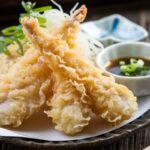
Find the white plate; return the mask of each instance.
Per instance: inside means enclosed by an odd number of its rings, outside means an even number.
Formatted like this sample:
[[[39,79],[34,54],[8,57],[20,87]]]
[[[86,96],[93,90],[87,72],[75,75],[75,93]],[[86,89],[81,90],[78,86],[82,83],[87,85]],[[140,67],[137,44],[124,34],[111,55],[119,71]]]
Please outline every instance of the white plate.
[[[116,127],[111,127],[106,124],[105,123],[100,121],[100,119],[96,118],[92,120],[89,126],[81,133],[77,135],[73,136],[68,136],[54,129],[54,125],[52,124],[50,119],[48,119],[44,113],[40,112],[36,114],[28,120],[24,122],[22,126],[18,128],[14,129],[12,128],[6,129],[0,128],[0,136],[11,137],[22,137],[36,139],[51,141],[68,141],[72,140],[83,139],[96,136],[99,135],[112,131],[121,127],[136,119],[142,115],[150,109],[150,96],[146,96],[144,97],[138,98],[138,110],[130,120],[124,122],[120,125]]]

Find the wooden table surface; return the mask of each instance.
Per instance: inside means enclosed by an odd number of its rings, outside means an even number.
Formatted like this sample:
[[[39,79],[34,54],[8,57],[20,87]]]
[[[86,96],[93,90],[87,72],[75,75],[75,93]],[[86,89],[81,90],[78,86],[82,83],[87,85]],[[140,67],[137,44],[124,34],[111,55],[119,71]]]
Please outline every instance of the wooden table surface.
[[[92,7],[89,8],[89,12],[86,21],[89,20],[93,20],[100,19],[101,17],[109,15],[114,13],[118,13],[123,15],[133,21],[143,26],[149,33],[150,31],[150,9],[147,8],[150,7],[150,2],[146,1],[145,2],[141,4],[137,2],[138,3],[131,4],[133,3],[125,3],[117,5],[113,5],[106,7],[102,7],[96,6],[92,8]],[[124,138],[123,140],[119,141],[119,140],[114,143],[112,143],[108,145],[107,144],[100,148],[100,147],[95,148],[89,147],[89,149],[112,150],[141,150],[145,147],[149,145],[150,145],[150,125],[143,130],[141,130],[137,133],[131,136],[132,137]],[[7,18],[7,17],[3,12],[0,16],[0,28],[4,27],[4,25],[8,24],[12,24],[12,22],[16,23],[16,19],[14,17],[17,15],[15,14],[11,14],[13,15],[8,14],[7,13],[8,17],[10,15],[10,17]],[[19,150],[19,149],[23,150],[27,150],[27,148],[19,147],[18,148],[14,145],[2,143],[0,143],[0,150]],[[150,35],[143,41],[150,42]]]

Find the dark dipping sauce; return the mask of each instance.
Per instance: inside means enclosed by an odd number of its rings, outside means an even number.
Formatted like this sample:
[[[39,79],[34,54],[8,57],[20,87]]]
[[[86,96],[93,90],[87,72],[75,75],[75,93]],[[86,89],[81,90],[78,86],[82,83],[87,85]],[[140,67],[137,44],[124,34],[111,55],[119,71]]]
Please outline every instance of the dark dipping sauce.
[[[141,73],[134,75],[133,74],[129,75],[130,77],[139,76],[143,76],[150,75],[150,59],[137,57],[127,57],[125,58],[120,58],[109,61],[111,62],[106,66],[106,70],[111,73],[114,74],[123,76],[127,76],[125,74],[121,72],[120,65],[120,60],[121,62],[124,61],[126,65],[127,64],[130,64],[130,59],[134,59],[139,60],[139,59],[143,61],[144,61],[144,66],[148,67],[149,68],[146,74],[146,75],[141,74]]]

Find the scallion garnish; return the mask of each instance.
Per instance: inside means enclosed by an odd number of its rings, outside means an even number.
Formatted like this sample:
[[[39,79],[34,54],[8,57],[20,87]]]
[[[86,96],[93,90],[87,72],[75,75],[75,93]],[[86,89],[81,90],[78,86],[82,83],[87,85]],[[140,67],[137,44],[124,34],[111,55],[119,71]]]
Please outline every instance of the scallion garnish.
[[[37,12],[41,13],[49,10],[53,8],[50,6],[42,6],[44,7],[35,8],[31,11],[36,12]]]
[[[26,2],[22,1],[21,4],[26,12],[29,13],[31,13],[32,9],[35,7],[36,3],[31,3],[30,1]]]
[[[7,36],[13,35],[16,30],[17,26],[12,26],[8,27],[2,30],[2,33]]]
[[[8,47],[8,45],[15,43],[18,45],[18,49],[16,50],[19,54],[23,55],[24,53],[23,46],[25,42],[23,41],[27,41],[24,34],[22,30],[22,26],[21,24],[17,26],[11,26],[6,28],[1,31],[3,35],[0,39],[0,52],[4,52],[6,55],[10,55],[10,53],[7,47]],[[25,12],[20,15],[19,22],[20,22],[22,17],[26,17],[24,16],[30,17],[30,16],[38,19],[40,26],[45,27],[46,25],[46,17],[45,19],[42,15],[42,13],[49,10],[53,8],[51,6],[47,6],[35,8],[36,3],[26,2],[22,1],[21,3],[23,8],[24,8]]]
[[[143,75],[143,76],[147,75],[148,72],[150,68],[147,66],[145,66],[145,64],[143,60],[141,59],[136,60],[136,59],[131,58],[130,61],[130,63],[129,64],[125,64],[125,62],[121,61],[119,62],[121,73],[126,76],[136,76]]]
[[[125,61],[121,61],[120,60],[119,65],[125,65]]]

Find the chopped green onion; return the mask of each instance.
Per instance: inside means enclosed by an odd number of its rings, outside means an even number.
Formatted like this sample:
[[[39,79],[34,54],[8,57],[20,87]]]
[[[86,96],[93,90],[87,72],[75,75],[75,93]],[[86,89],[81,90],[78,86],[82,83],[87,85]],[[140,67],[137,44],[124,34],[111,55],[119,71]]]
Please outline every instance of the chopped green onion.
[[[13,35],[17,27],[15,26],[12,26],[8,27],[2,30],[2,33],[7,36]]]
[[[120,67],[120,70],[125,73],[128,72],[126,73],[131,73],[135,71],[136,69],[137,68],[133,65],[124,65]]]
[[[37,17],[38,20],[40,24],[45,24],[46,22],[46,18],[42,17]]]
[[[13,40],[9,38],[4,37],[6,38],[4,38],[6,45],[12,44],[13,42]]]
[[[31,11],[36,12],[41,12],[39,13],[50,10],[53,8],[50,6],[45,6],[43,7],[35,8]]]
[[[2,52],[6,54],[6,55],[10,55],[10,53],[5,44],[6,43],[0,42],[0,52]]]
[[[26,12],[30,13],[33,8],[35,7],[36,3],[32,3],[28,1],[29,2],[26,2],[22,1],[21,3],[23,7]]]
[[[131,64],[136,64],[137,62],[137,60],[133,58],[131,58],[130,61]]]
[[[138,68],[139,67],[143,67],[144,65],[144,61],[140,59],[137,61]]]
[[[148,72],[150,68],[148,66],[144,66],[144,61],[141,59],[135,60],[137,59],[131,58],[130,60],[130,64],[125,64],[125,63],[124,61],[120,61],[119,63],[121,72],[122,73],[126,76],[132,76],[143,75],[147,75]]]
[[[126,72],[125,71],[125,76],[130,76],[130,74]]]
[[[121,61],[120,60],[119,65],[125,65],[125,61]]]
[[[24,13],[20,14],[21,17],[25,17],[31,15],[28,13]]]
[[[18,47],[17,52],[22,55],[23,55],[24,51],[23,49],[23,45],[28,41],[25,36],[22,29],[22,25],[21,24],[17,26],[11,26],[6,28],[2,30],[3,37],[0,37],[0,52],[2,52],[6,54],[6,55],[10,55],[10,53],[7,47],[9,45],[15,43],[17,43]],[[52,7],[51,6],[47,6],[36,8],[35,7],[36,3],[32,3],[29,1],[27,2],[23,1],[21,2],[23,9],[24,7],[25,13],[22,13],[19,18],[19,22],[21,23],[21,18],[26,16],[28,17],[32,16],[31,17],[37,18],[41,27],[45,27],[46,25],[46,18],[42,17],[42,14],[40,13],[44,13],[44,12],[52,9]]]
[[[24,53],[23,47],[20,41],[18,40],[16,40],[16,44],[17,43],[19,47],[17,51],[20,55],[23,55]]]

